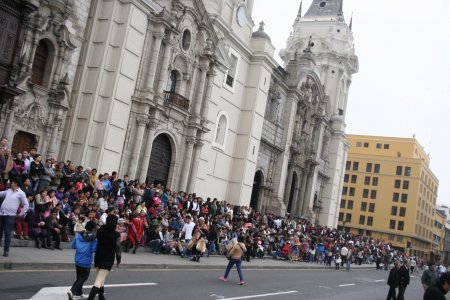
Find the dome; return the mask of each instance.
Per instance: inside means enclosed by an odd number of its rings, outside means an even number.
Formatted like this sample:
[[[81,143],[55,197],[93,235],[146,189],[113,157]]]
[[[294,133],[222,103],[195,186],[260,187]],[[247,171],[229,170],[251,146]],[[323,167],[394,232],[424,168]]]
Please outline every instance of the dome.
[[[256,31],[252,33],[252,38],[261,38],[269,40],[271,43],[271,39],[270,37],[264,30],[265,23],[262,20],[259,25],[259,29]]]

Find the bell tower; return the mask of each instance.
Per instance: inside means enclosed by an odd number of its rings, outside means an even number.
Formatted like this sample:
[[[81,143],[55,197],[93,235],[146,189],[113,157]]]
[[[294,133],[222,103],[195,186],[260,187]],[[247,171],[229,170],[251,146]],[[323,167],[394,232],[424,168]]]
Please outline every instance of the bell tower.
[[[315,71],[324,87],[327,102],[325,116],[330,137],[328,146],[327,170],[326,174],[328,178],[320,193],[322,208],[320,214],[315,216],[320,224],[326,226],[336,226],[341,198],[342,181],[344,176],[348,147],[345,132],[345,120],[349,88],[352,80],[352,75],[358,72],[359,65],[354,46],[354,40],[351,26],[347,25],[343,13],[343,0],[313,0],[312,4],[304,15],[302,15],[302,2],[293,26],[293,31],[288,39],[286,48],[280,51],[280,55],[286,67],[290,61],[295,60],[296,54],[301,53],[308,48],[315,63]],[[311,198],[310,203],[314,202]]]

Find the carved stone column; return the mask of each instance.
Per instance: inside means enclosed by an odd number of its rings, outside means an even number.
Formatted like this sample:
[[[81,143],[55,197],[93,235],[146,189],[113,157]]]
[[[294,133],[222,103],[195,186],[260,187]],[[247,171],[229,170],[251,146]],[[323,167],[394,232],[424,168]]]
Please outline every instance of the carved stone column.
[[[194,145],[196,144],[197,140],[197,139],[193,137],[189,137],[187,138],[186,139],[186,147],[183,165],[182,170],[182,174],[180,184],[180,189],[187,192],[194,192],[192,191],[188,191],[186,190],[187,186],[188,177],[190,173],[191,166],[193,153]]]
[[[52,129],[51,133],[50,142],[47,151],[47,156],[54,157],[52,158],[57,158],[57,138],[59,130],[60,125],[62,121],[62,118],[60,117],[56,117]]]
[[[139,162],[139,153],[140,155],[142,145],[145,128],[145,127],[148,122],[148,118],[145,116],[138,116],[136,119],[138,125],[136,134],[134,138],[134,144],[133,151],[131,157],[130,165],[128,173],[129,177],[133,179],[136,178],[136,173]]]
[[[155,134],[159,126],[159,122],[155,120],[149,122],[149,129],[147,135],[147,142],[146,142],[144,155],[141,162],[141,169],[139,174],[139,178],[138,178],[140,182],[145,182],[150,161],[151,153]]]
[[[61,45],[59,45],[58,52],[57,57],[56,55],[57,61],[57,63],[53,77],[52,88],[56,88],[58,84],[61,74],[62,66],[65,53],[65,48]]]
[[[165,49],[161,68],[161,72],[159,76],[159,79],[156,91],[158,94],[162,94],[164,90],[168,80],[168,71],[172,50],[171,39],[172,39],[171,35],[169,35],[167,41]]]
[[[215,68],[211,68],[207,74],[207,86],[205,96],[204,104],[202,105],[201,114],[203,120],[207,120],[208,118],[209,107],[211,99],[212,89],[212,88],[214,84],[214,79],[217,74],[214,69]]]
[[[305,193],[307,184],[307,180],[308,176],[307,176],[309,168],[308,166],[305,166],[305,169],[302,170],[302,178],[300,187],[301,191],[300,195],[296,209],[296,214],[297,216],[301,216],[302,214],[302,208],[305,201]]]
[[[163,32],[159,32],[154,34],[155,39],[154,43],[150,57],[147,76],[146,79],[144,90],[148,92],[153,91],[154,81],[155,83],[156,70],[161,49],[161,44],[164,37],[164,33]]]
[[[304,192],[305,193],[303,198],[302,209],[302,215],[306,215],[306,214],[308,211],[309,202],[311,198],[312,185],[315,169],[314,167],[310,167],[309,171],[307,175],[307,179],[306,188]]]
[[[196,116],[200,116],[200,112],[202,105],[205,88],[205,84],[206,80],[207,72],[209,68],[207,64],[203,63],[199,65],[200,75],[199,73],[200,80],[198,89],[195,101],[194,109],[193,110],[193,115]]]
[[[197,176],[200,158],[201,150],[204,144],[200,141],[198,141],[195,145],[194,153],[194,157],[192,167],[189,178],[188,188],[187,190],[191,192],[195,192],[194,187],[195,189],[195,184]]]
[[[15,114],[15,111],[18,105],[18,104],[14,102],[10,108],[6,110],[7,114],[7,118],[5,124],[5,125],[2,136],[5,137],[7,137],[11,144],[12,144],[13,136],[13,126]]]

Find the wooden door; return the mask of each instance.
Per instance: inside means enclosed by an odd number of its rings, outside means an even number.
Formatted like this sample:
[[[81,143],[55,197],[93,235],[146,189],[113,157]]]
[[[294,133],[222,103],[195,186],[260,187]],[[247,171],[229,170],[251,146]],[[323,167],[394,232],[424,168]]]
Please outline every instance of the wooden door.
[[[153,143],[150,161],[149,167],[147,175],[147,182],[158,184],[159,183],[166,185],[168,180],[171,162],[172,154],[171,144],[169,138],[164,134],[159,134],[155,139]]]
[[[15,134],[11,148],[13,153],[23,152],[25,150],[29,152],[31,148],[36,147],[36,140],[34,135],[26,132],[20,131]]]

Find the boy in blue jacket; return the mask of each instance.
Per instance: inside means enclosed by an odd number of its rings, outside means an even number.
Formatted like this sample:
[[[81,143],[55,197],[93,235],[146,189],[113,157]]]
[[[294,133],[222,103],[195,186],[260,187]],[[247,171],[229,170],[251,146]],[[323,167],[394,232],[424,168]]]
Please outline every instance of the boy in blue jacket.
[[[96,234],[96,225],[94,221],[89,221],[85,226],[85,232],[77,233],[71,245],[72,249],[76,249],[75,258],[76,273],[77,277],[76,281],[73,283],[72,287],[68,292],[69,300],[79,299],[83,299],[83,295],[82,290],[84,282],[88,279],[90,273],[91,265],[93,261],[93,255],[96,250],[97,245]]]

